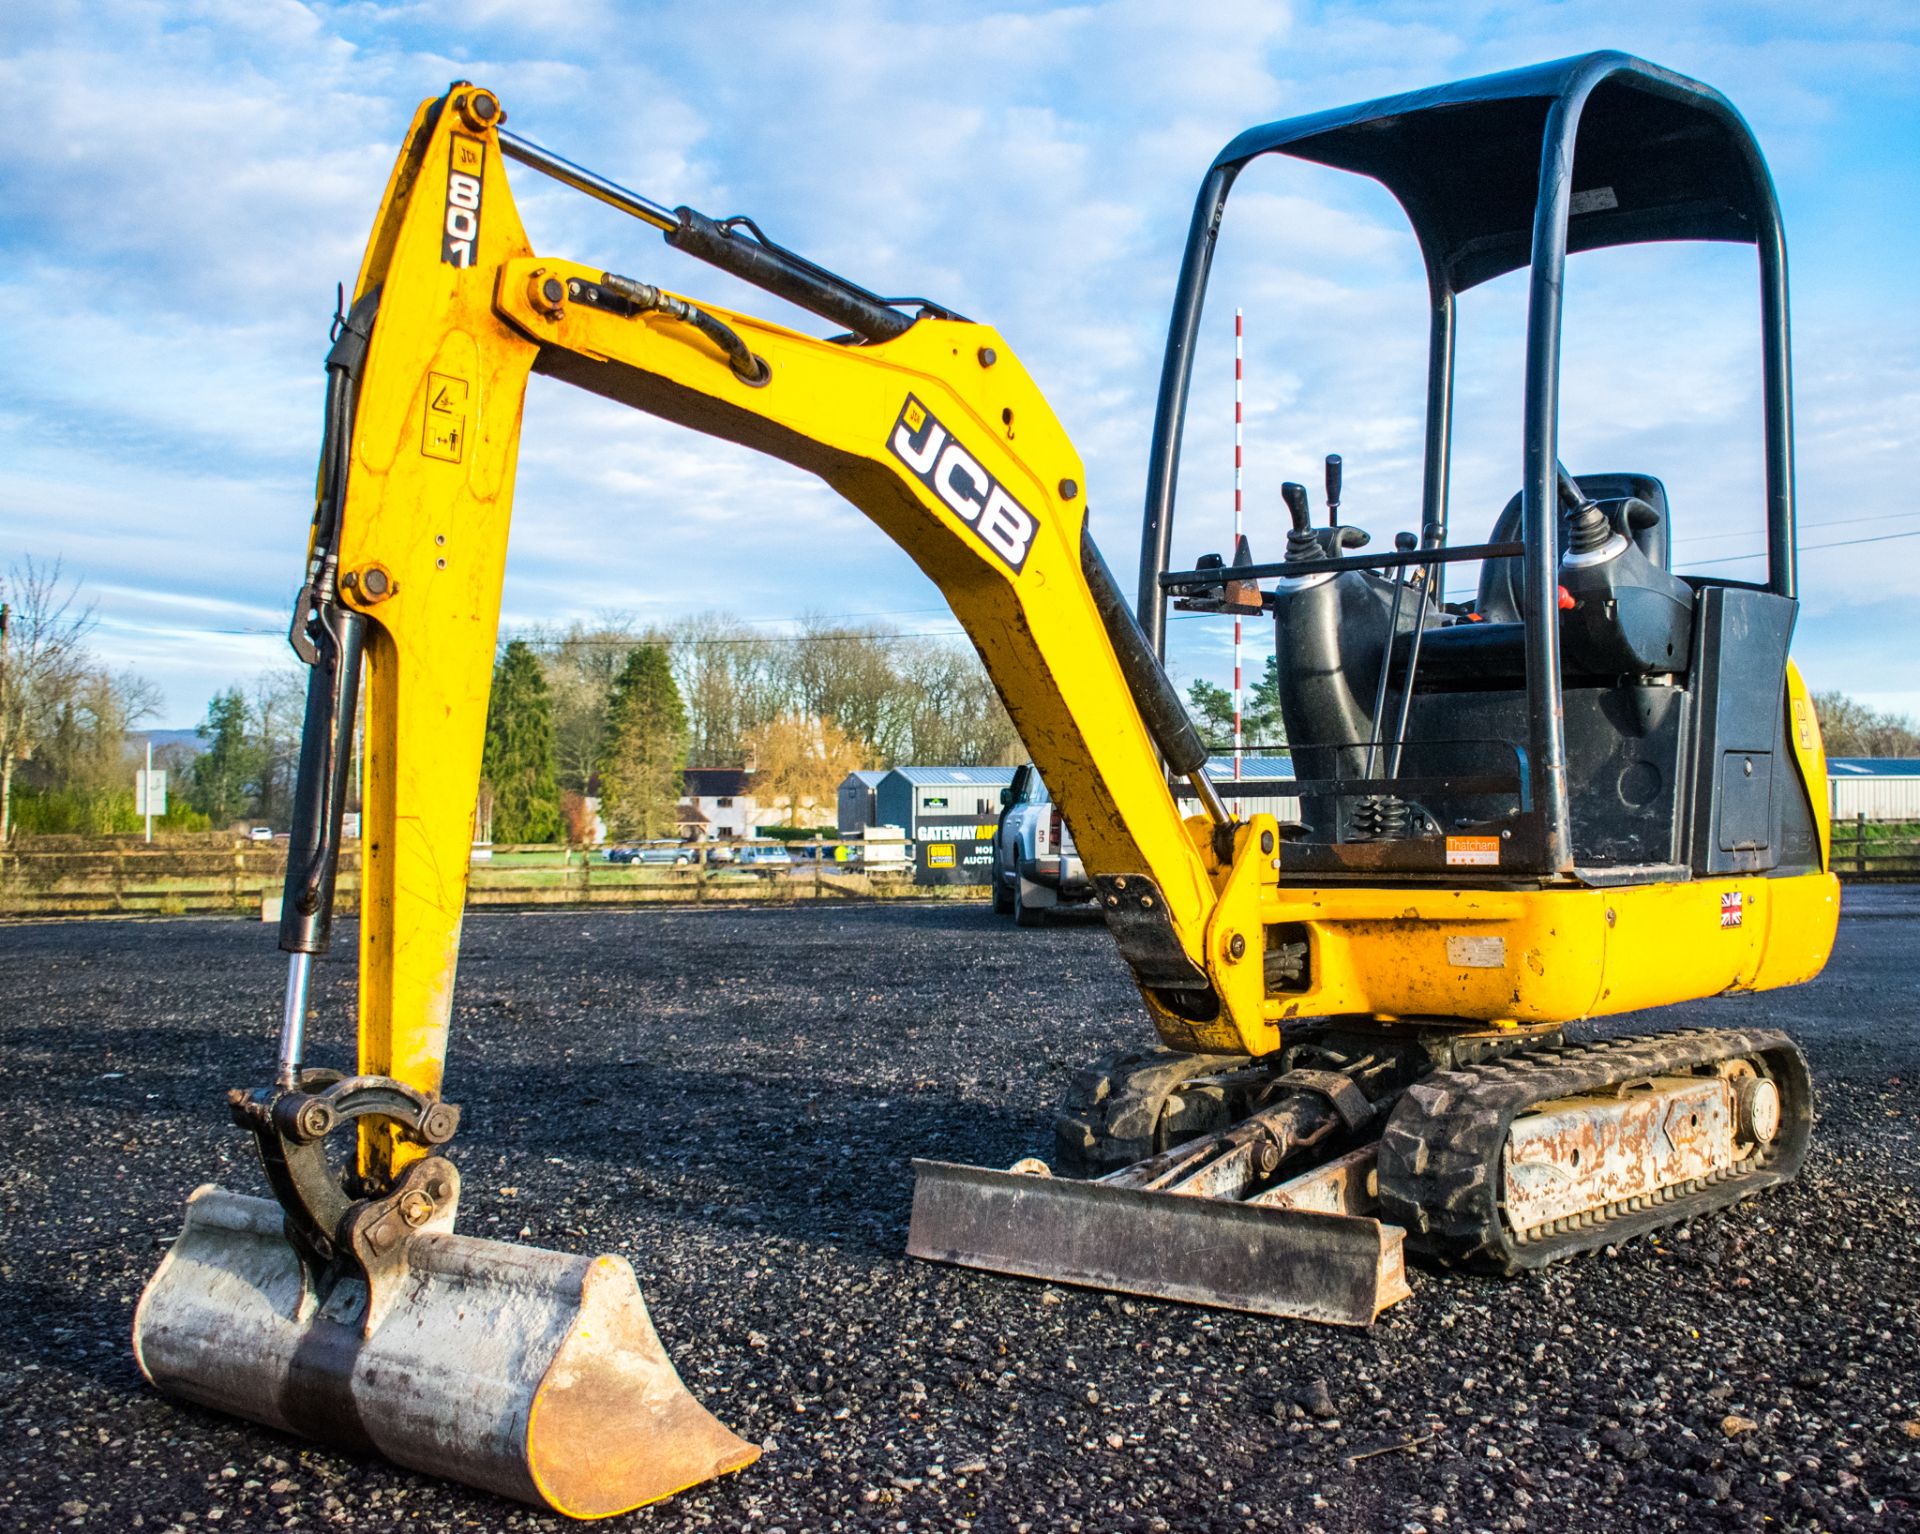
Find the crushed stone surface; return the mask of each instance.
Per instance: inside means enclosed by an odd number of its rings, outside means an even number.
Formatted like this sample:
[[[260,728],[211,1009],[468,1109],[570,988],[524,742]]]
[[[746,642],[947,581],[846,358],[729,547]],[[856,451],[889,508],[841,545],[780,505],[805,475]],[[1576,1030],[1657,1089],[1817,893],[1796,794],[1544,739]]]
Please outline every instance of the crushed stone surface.
[[[1121,961],[1097,922],[1020,932],[980,907],[910,905],[471,915],[466,923],[446,1094],[466,1115],[452,1152],[465,1177],[461,1230],[565,1250],[627,1256],[687,1385],[726,1423],[767,1450],[757,1466],[615,1523],[656,1531],[1025,1531],[1879,1529],[1920,1528],[1920,887],[1849,888],[1834,961],[1814,984],[1576,1029],[1577,1037],[1668,1025],[1783,1026],[1810,1055],[1821,1113],[1809,1166],[1797,1183],[1696,1223],[1515,1281],[1414,1271],[1414,1297],[1360,1332],[1110,1296],[919,1263],[903,1255],[915,1154],[1001,1166],[1051,1149],[1050,1121],[1071,1070],[1149,1034]],[[0,925],[0,1121],[5,1220],[0,1222],[0,1528],[169,1531],[551,1529],[565,1521],[484,1494],[169,1401],[143,1383],[128,1346],[134,1304],[198,1183],[266,1191],[223,1093],[270,1077],[283,965],[271,929],[228,920]],[[352,924],[317,968],[310,1064],[352,1065]]]

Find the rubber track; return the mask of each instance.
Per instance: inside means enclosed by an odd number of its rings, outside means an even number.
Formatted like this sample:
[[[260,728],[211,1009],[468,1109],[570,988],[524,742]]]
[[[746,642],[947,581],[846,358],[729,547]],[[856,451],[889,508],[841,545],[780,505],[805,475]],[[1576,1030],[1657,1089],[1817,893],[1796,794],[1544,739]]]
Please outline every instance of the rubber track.
[[[1694,1030],[1519,1052],[1475,1066],[1435,1074],[1407,1089],[1391,1113],[1377,1153],[1381,1218],[1407,1228],[1409,1249],[1447,1266],[1511,1275],[1716,1210],[1795,1176],[1805,1158],[1812,1126],[1812,1089],[1804,1056],[1787,1035],[1775,1030]],[[1501,1158],[1512,1120],[1522,1112],[1555,1099],[1593,1092],[1649,1076],[1687,1073],[1696,1068],[1744,1057],[1774,1081],[1781,1095],[1781,1128],[1772,1145],[1730,1170],[1551,1225],[1522,1239],[1507,1226],[1502,1207]]]

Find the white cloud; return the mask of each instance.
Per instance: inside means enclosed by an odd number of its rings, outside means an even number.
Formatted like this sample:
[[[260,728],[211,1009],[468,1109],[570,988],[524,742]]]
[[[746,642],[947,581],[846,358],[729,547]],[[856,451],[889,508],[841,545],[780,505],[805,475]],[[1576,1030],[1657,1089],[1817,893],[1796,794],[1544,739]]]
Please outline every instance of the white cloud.
[[[880,289],[926,293],[996,326],[1041,383],[1085,456],[1097,532],[1124,583],[1130,578],[1165,314],[1196,185],[1218,147],[1252,122],[1632,39],[1645,54],[1720,83],[1747,111],[1771,152],[1797,241],[1800,486],[1810,545],[1823,519],[1904,506],[1920,410],[1920,327],[1893,262],[1856,261],[1831,213],[1836,167],[1869,191],[1912,173],[1897,100],[1916,72],[1916,27],[1892,8],[1867,6],[1474,3],[1437,14],[1429,5],[1115,4],[945,9],[852,0],[812,6],[698,4],[551,6],[516,0],[402,5],[110,1],[42,16],[0,54],[15,130],[0,157],[0,334],[0,545],[67,558],[95,587],[117,649],[169,687],[170,722],[186,722],[234,668],[281,663],[277,636],[223,633],[280,610],[295,578],[311,494],[326,320],[335,280],[350,277],[412,106],[459,74],[500,90],[516,129],[653,197],[757,216],[773,235]],[[1378,188],[1311,167],[1251,170],[1230,203],[1189,423],[1179,546],[1189,554],[1224,543],[1230,474],[1229,312],[1248,308],[1248,493],[1257,551],[1277,545],[1280,479],[1315,477],[1321,453],[1347,453],[1351,513],[1383,539],[1415,518],[1423,393],[1425,289],[1402,214]],[[911,611],[938,601],[911,563],[830,493],[796,471],[538,382],[530,400],[506,593],[507,622],[562,620],[600,610]],[[1564,427],[1569,458],[1660,472],[1699,557],[1740,551],[1758,488],[1751,272],[1662,252],[1573,266]],[[1521,304],[1510,280],[1466,302],[1455,499],[1461,531],[1478,535],[1517,484]],[[816,330],[824,327],[665,249],[653,231],[521,172],[515,193],[535,245]],[[1890,601],[1920,594],[1920,565],[1897,544],[1808,553],[1800,651],[1809,664],[1891,694],[1911,689],[1910,662],[1847,636],[1862,570]],[[1181,623],[1180,664],[1211,664],[1220,636]],[[1881,197],[1874,214],[1911,234],[1912,201]],[[1879,134],[1893,170],[1854,149]]]

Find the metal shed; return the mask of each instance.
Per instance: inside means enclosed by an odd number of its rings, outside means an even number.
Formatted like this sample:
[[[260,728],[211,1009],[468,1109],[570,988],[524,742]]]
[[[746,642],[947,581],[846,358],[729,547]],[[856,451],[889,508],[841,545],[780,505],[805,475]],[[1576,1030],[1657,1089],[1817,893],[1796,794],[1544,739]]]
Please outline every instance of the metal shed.
[[[1839,757],[1828,760],[1830,811],[1833,820],[1863,819],[1873,822],[1920,822],[1920,758],[1866,758]]]
[[[996,825],[1001,810],[1000,791],[1013,781],[1012,767],[967,767],[911,766],[896,768],[884,775],[874,790],[874,811],[878,823],[900,826],[913,841],[923,840],[926,833],[937,831],[950,838],[956,828]]]
[[[846,837],[862,833],[870,826],[877,824],[875,795],[877,787],[886,774],[885,769],[862,769],[851,772],[838,786],[836,826],[840,835]]]

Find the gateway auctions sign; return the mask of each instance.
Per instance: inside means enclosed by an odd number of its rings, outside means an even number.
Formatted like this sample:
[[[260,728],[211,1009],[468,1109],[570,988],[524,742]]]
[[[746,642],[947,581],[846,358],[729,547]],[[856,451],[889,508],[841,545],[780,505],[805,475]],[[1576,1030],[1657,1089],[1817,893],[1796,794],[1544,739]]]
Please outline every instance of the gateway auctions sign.
[[[925,885],[952,884],[986,885],[992,882],[995,823],[964,822],[950,825],[922,824],[915,848],[915,883]]]

